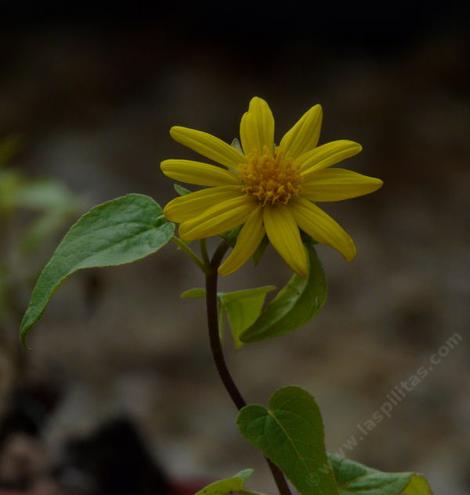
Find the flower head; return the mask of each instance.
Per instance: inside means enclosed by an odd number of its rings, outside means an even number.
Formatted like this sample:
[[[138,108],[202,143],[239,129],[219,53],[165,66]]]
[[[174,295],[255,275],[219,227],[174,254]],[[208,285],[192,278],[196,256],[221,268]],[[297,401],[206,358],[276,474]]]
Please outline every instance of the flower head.
[[[298,275],[305,276],[308,271],[308,261],[300,230],[318,242],[326,244],[337,250],[350,262],[356,255],[355,245],[348,233],[331,217],[314,203],[326,201],[337,201],[356,197],[376,191],[384,184],[380,179],[369,177],[344,169],[330,167],[359,153],[362,148],[360,144],[347,140],[334,141],[318,146],[322,117],[321,105],[313,105],[283,137],[277,146],[274,140],[274,118],[268,105],[262,98],[254,97],[241,120],[240,129],[241,150],[205,132],[177,126],[171,128],[170,134],[177,141],[219,165],[179,159],[164,160],[161,164],[162,172],[172,179],[207,188],[174,199],[165,206],[164,213],[169,220],[179,223],[179,235],[183,240],[190,241],[218,235],[242,225],[234,248],[219,268],[219,274],[227,275],[237,270],[253,255],[265,235],[279,254]]]

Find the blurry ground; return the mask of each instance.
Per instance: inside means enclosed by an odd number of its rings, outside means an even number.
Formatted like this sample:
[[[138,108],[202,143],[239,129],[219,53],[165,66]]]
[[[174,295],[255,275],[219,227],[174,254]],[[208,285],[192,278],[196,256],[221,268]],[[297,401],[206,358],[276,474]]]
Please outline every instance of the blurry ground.
[[[470,414],[468,352],[470,273],[469,188],[470,118],[468,44],[458,29],[437,20],[434,28],[411,30],[410,26],[383,22],[358,36],[347,30],[342,38],[320,25],[320,35],[279,37],[270,46],[264,32],[246,32],[256,44],[252,50],[231,19],[225,32],[185,31],[185,24],[174,33],[164,22],[118,29],[67,27],[7,31],[1,35],[3,49],[0,60],[0,135],[20,131],[25,145],[13,164],[29,175],[60,178],[91,205],[130,191],[150,194],[163,204],[174,195],[171,185],[157,168],[163,158],[192,156],[169,138],[168,129],[174,123],[205,130],[230,141],[237,133],[239,119],[253,94],[267,98],[275,112],[278,138],[312,103],[322,103],[325,115],[321,142],[345,137],[364,144],[364,153],[348,162],[348,168],[385,179],[384,190],[365,198],[325,207],[352,233],[360,252],[355,263],[345,264],[335,252],[319,247],[330,285],[329,301],[322,314],[302,331],[289,337],[228,353],[234,375],[250,401],[266,402],[272,391],[285,384],[299,384],[314,393],[323,410],[329,448],[386,471],[410,470],[424,472],[438,494],[461,495],[468,493],[470,465],[468,447]],[[57,294],[39,327],[31,334],[27,379],[32,382],[49,381],[65,389],[65,397],[43,431],[52,457],[71,434],[84,433],[121,411],[130,412],[150,441],[153,450],[174,475],[212,478],[250,467],[257,468],[253,485],[261,490],[270,482],[261,458],[240,437],[232,422],[234,412],[213,370],[207,345],[203,308],[199,302],[178,300],[181,290],[201,285],[201,275],[170,246],[156,256],[131,266],[81,274],[66,284]],[[222,284],[225,289],[284,283],[289,274],[276,255],[269,251],[258,270],[249,266]],[[373,430],[364,435],[365,422],[388,401],[391,391],[437,355],[440,361]],[[51,246],[34,256],[30,268],[38,269],[50,255]],[[9,383],[7,371],[0,376],[4,393]],[[24,289],[19,296],[24,307],[29,294]]]

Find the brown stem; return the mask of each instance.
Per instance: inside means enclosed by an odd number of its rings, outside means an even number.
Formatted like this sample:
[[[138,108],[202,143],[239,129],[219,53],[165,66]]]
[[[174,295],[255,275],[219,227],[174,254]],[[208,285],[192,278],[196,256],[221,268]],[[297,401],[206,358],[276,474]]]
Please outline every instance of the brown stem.
[[[206,303],[210,345],[212,354],[217,370],[226,390],[237,408],[239,410],[247,404],[234,381],[228,368],[225,359],[219,333],[218,316],[218,306],[217,295],[218,275],[217,270],[223,258],[229,247],[228,243],[224,242],[219,245],[212,258],[206,274]],[[278,489],[280,495],[291,495],[291,492],[281,470],[268,459],[266,459]]]

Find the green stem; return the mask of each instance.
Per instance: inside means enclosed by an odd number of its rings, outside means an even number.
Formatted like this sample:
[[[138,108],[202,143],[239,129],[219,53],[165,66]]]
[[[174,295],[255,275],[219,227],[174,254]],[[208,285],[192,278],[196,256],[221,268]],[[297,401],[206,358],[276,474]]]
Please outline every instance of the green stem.
[[[189,256],[192,260],[203,272],[203,273],[207,273],[207,269],[208,265],[192,250],[186,242],[176,236],[171,239],[180,249],[182,251]]]
[[[242,409],[247,404],[232,377],[226,363],[219,334],[217,294],[218,278],[217,270],[229,246],[224,240],[216,250],[207,268],[206,275],[206,300],[210,345],[214,362],[220,377],[228,393],[238,410]],[[280,495],[292,495],[285,478],[281,470],[268,459],[266,459],[272,474]]]
[[[208,265],[209,267],[210,262],[208,254],[207,247],[206,239],[202,239],[201,241],[200,239],[200,248],[202,259],[207,267]]]

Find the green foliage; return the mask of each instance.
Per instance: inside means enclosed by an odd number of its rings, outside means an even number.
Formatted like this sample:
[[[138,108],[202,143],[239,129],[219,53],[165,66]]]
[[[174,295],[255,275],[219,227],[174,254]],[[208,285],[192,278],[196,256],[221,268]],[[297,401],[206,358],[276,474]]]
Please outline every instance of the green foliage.
[[[52,180],[28,180],[15,170],[1,168],[0,173],[0,216],[10,218],[12,214],[19,210],[29,210],[36,213],[35,218],[30,221],[22,234],[18,238],[20,242],[17,247],[27,251],[31,250],[61,227],[68,218],[81,207],[75,196],[59,182]],[[2,145],[0,145],[0,159],[2,154]]]
[[[308,322],[323,306],[327,297],[327,286],[324,272],[313,245],[307,244],[310,268],[308,278],[302,278],[294,274],[287,284],[267,306],[263,308],[266,294],[275,288],[271,286],[218,294],[220,304],[219,309],[227,315],[231,327],[233,339],[237,349],[244,344],[256,342],[291,332]],[[205,296],[205,291],[201,289],[191,289],[181,294],[182,298],[196,298]]]
[[[240,411],[237,422],[241,432],[249,442],[259,449],[283,471],[302,495],[337,495],[338,493],[334,476],[326,454],[324,442],[324,429],[320,411],[313,397],[299,387],[286,387],[276,392],[270,399],[268,409],[259,405],[248,405]]]
[[[244,345],[240,338],[240,334],[254,323],[261,313],[264,302],[267,294],[277,288],[271,285],[261,287],[219,294],[220,307],[227,316],[230,326],[233,340],[236,348],[238,349]]]
[[[340,495],[433,495],[427,480],[423,476],[413,473],[386,473],[370,468],[351,460],[344,458],[330,453],[329,458],[334,471]]]
[[[249,343],[259,341],[292,332],[309,321],[323,306],[327,297],[327,286],[324,272],[313,245],[307,245],[310,267],[308,277],[304,278],[294,275],[288,283],[266,307],[257,320],[251,326],[241,333],[240,340],[245,343]]]
[[[28,268],[34,266],[35,260],[30,254],[33,249],[56,233],[72,215],[81,208],[78,199],[65,187],[57,181],[51,180],[32,180],[26,177],[17,169],[6,166],[8,162],[17,151],[20,144],[20,138],[13,136],[0,142],[0,247],[2,251],[2,261],[4,265],[0,267],[0,323],[14,316],[16,309],[12,302],[17,299],[16,294],[25,277],[29,278]],[[17,267],[21,265],[21,270],[14,273],[12,269],[13,259]]]
[[[283,471],[292,482],[301,495],[315,495],[319,494],[330,495],[433,495],[428,483],[424,477],[415,473],[384,473],[351,460],[342,458],[334,454],[327,454],[325,450],[323,424],[320,411],[313,397],[305,391],[297,387],[286,387],[276,392],[270,400],[268,408],[257,405],[248,405],[240,411],[237,422],[241,432],[254,446],[258,448]]]
[[[238,138],[234,138],[232,141],[231,146],[233,147],[242,153],[243,153],[242,147],[240,142]]]
[[[241,229],[241,226],[220,235],[220,237],[226,241],[231,247],[234,247],[236,243],[238,235]]]
[[[23,343],[29,331],[42,315],[50,299],[55,291],[66,278],[81,269],[96,267],[114,266],[133,262],[154,253],[170,241],[173,235],[174,225],[166,221],[161,208],[151,197],[137,194],[130,194],[102,204],[92,209],[78,220],[70,229],[39,276],[33,291],[30,302],[21,324],[21,336]]]
[[[180,184],[175,183],[173,186],[175,190],[178,195],[183,196],[191,193],[192,191],[185,187],[180,185]]]
[[[180,297],[183,299],[195,299],[204,298],[206,294],[206,293],[205,289],[201,288],[191,288],[181,293]]]
[[[240,338],[241,333],[247,328],[254,323],[261,313],[267,294],[277,288],[271,285],[256,288],[224,293],[225,292],[218,292],[219,327],[222,334],[224,316],[226,316],[229,322],[235,347],[238,349],[244,345]],[[193,288],[185,291],[181,294],[181,298],[186,299],[195,299],[205,297],[206,293],[205,289],[201,288]]]
[[[252,469],[245,469],[233,477],[213,482],[195,494],[196,495],[226,495],[236,493],[247,495],[255,495],[255,493],[244,489],[245,481],[252,475],[253,471]]]

